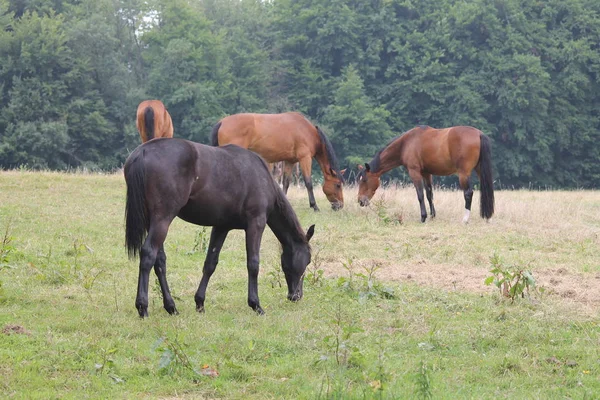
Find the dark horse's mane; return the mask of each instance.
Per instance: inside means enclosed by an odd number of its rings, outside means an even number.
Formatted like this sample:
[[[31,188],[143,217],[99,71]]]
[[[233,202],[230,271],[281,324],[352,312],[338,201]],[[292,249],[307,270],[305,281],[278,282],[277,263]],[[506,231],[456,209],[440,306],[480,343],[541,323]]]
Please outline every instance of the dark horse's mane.
[[[276,198],[275,207],[281,216],[295,231],[295,236],[303,243],[308,244],[305,234],[296,215],[293,210],[293,208],[285,195],[274,179],[270,179],[271,183],[275,192]],[[259,159],[265,170],[271,175],[268,166],[264,159],[257,154],[252,152],[255,157]]]
[[[327,157],[328,157],[331,168],[335,171],[339,179],[343,182],[345,182],[341,173],[336,155],[332,145],[330,141],[318,126],[314,126],[317,130],[321,140],[325,146],[326,152]]]

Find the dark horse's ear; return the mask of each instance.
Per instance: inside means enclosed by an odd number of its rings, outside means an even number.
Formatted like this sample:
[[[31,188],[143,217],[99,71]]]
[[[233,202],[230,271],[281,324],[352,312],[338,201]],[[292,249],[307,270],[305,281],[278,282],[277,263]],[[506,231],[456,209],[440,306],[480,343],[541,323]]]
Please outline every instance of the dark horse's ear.
[[[307,231],[306,236],[307,243],[310,240],[314,234],[314,232],[315,224],[311,225]]]
[[[365,168],[367,172],[370,172],[371,169],[368,163],[365,163]]]

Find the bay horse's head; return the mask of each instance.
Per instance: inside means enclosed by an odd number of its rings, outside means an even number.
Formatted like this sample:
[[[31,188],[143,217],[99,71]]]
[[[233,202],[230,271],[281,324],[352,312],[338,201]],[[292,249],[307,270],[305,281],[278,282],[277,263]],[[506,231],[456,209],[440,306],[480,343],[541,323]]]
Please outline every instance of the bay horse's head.
[[[344,203],[343,196],[343,176],[342,176],[346,169],[337,172],[332,168],[330,168],[330,174],[324,174],[323,191],[331,205],[332,209],[336,211],[343,208]]]
[[[361,206],[368,206],[371,198],[373,197],[377,189],[380,185],[380,180],[379,175],[371,172],[371,169],[368,163],[365,163],[364,169],[362,165],[358,165],[359,173],[357,177],[358,183],[358,201]]]
[[[305,238],[306,241],[299,245],[289,246],[284,246],[281,258],[282,270],[283,270],[288,287],[288,293],[287,298],[292,301],[299,301],[303,295],[303,279],[306,268],[311,260],[311,250],[308,243],[314,233],[314,225],[311,225],[307,231]]]

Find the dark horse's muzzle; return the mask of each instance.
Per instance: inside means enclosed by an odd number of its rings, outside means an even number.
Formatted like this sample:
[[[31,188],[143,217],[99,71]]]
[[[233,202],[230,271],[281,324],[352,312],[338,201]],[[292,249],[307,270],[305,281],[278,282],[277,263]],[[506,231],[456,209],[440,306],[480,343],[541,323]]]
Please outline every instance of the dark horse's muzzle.
[[[293,291],[288,291],[288,297],[287,295],[288,300],[295,302],[299,301],[303,296],[303,278],[301,278],[299,283],[295,290]]]

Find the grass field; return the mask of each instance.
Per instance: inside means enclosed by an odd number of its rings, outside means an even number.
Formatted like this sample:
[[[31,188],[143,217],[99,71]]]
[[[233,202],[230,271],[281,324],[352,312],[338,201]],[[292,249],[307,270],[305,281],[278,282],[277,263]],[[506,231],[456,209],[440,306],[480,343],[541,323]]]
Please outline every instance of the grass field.
[[[128,261],[124,247],[124,181],[121,175],[73,174],[0,171],[0,282],[0,398],[22,398],[293,399],[423,398],[600,399],[600,191],[496,191],[496,214],[488,224],[478,217],[479,193],[475,193],[471,223],[461,224],[464,203],[460,191],[435,191],[437,218],[422,225],[413,188],[389,188],[378,193],[370,209],[358,208],[355,188],[345,188],[346,206],[340,213],[330,210],[319,187],[316,191],[321,213],[310,211],[304,189],[292,188],[289,197],[304,227],[314,223],[313,260],[306,274],[303,299],[297,303],[287,302],[285,282],[279,266],[279,244],[269,230],[263,239],[259,292],[266,315],[259,318],[246,304],[247,288],[243,233],[234,231],[226,240],[218,267],[208,287],[205,314],[196,314],[193,297],[200,279],[205,243],[211,231],[175,220],[166,242],[168,278],[180,315],[172,317],[164,311],[155,277],[151,278],[149,319],[140,320],[134,306],[138,269],[137,261]],[[511,303],[495,286],[484,286],[494,255],[504,271],[513,267],[531,271],[539,289]]]

